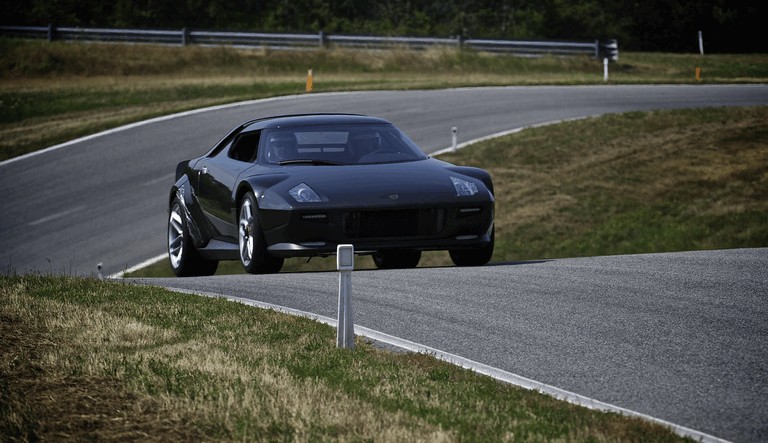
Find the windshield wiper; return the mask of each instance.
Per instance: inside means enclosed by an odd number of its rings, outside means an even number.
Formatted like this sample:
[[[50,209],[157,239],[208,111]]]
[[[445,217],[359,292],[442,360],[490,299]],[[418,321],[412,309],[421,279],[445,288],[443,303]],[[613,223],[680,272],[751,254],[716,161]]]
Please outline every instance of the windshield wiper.
[[[314,159],[294,159],[290,160],[279,161],[279,165],[305,164],[315,165],[320,166],[338,166],[347,165],[344,163],[334,162],[330,161]]]

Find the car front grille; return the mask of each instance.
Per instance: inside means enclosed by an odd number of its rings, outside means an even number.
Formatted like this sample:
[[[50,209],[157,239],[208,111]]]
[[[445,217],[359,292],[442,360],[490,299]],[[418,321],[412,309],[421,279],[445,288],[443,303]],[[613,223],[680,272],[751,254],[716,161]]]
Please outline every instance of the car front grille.
[[[413,210],[397,210],[363,211],[349,212],[344,215],[344,231],[347,238],[392,238],[421,237],[439,234],[443,228],[445,216],[445,210],[439,209],[415,209]]]

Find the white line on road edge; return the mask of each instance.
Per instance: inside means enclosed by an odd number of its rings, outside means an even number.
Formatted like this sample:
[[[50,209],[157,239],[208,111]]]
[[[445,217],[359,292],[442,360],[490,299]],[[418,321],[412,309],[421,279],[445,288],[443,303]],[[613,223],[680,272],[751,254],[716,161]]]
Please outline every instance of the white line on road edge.
[[[144,261],[136,265],[119,272],[112,274],[107,277],[109,279],[119,279],[123,278],[125,274],[131,273],[159,262],[168,256],[167,252]]]
[[[97,138],[150,124],[207,112],[255,104],[309,97],[356,94],[365,91],[346,91],[344,92],[331,92],[311,95],[299,94],[258,99],[213,106],[162,116],[121,126],[72,140],[40,150],[5,160],[0,162],[0,167],[19,161]],[[576,118],[537,124],[483,137],[457,145],[457,150],[474,143],[520,131],[524,129],[580,119]],[[450,149],[443,149],[430,155],[439,155],[448,151]],[[451,88],[455,90],[462,90],[471,88]],[[386,91],[369,91],[373,92],[388,92]]]
[[[358,91],[330,92],[310,95],[304,94],[298,94],[243,101],[197,109],[168,115],[133,123],[86,136],[57,145],[9,159],[0,162],[0,167],[22,160],[102,136],[111,134],[152,123],[164,121],[199,113],[255,104],[296,98],[335,95],[348,95],[366,92],[382,93],[393,92],[386,90],[376,90],[374,91]],[[634,85],[638,88],[645,87],[673,86],[677,88],[717,88],[722,86],[755,87],[763,88],[763,84],[729,85]],[[575,118],[533,125],[478,139],[461,144],[456,148],[459,149],[473,143],[525,129],[579,119]],[[496,87],[484,87],[481,89],[514,89],[529,88],[526,86],[500,86]],[[462,91],[480,89],[476,87],[459,87],[445,89],[451,91]],[[606,86],[594,85],[578,85],[571,88],[603,88]],[[441,155],[446,150],[439,150],[430,155]],[[541,86],[545,88],[562,88],[562,86]],[[422,92],[425,90],[414,90],[410,92]]]
[[[35,226],[46,223],[71,214],[77,212],[81,211],[87,207],[83,205],[81,205],[73,208],[50,215],[28,223],[27,226]]]
[[[597,115],[592,115],[590,116],[585,116],[539,123],[527,126],[520,127],[485,136],[464,142],[457,145],[454,150],[453,146],[434,151],[428,155],[432,156],[436,156],[456,151],[477,143],[501,137],[520,132],[526,129],[528,129],[554,125],[566,122],[582,120],[597,117]]]
[[[729,443],[728,441],[708,434],[641,413],[603,402],[530,379],[462,357],[361,326],[355,325],[355,334],[409,351],[430,355],[438,359],[525,389],[537,391],[563,401],[595,410],[616,413],[627,416],[639,418],[668,427],[674,432],[679,435],[707,443]],[[215,298],[222,298],[250,306],[277,311],[291,315],[308,318],[337,328],[337,320],[332,318],[294,309],[246,298],[170,287],[164,287],[172,291]]]
[[[32,152],[0,162],[0,167],[22,160],[50,152],[96,138],[116,133],[150,124],[201,113],[254,104],[285,100],[310,96],[303,94],[275,97],[238,102],[208,107],[162,116],[129,124],[121,126],[86,136],[72,140],[37,151]],[[333,93],[324,93],[324,95],[338,95],[349,94],[353,92],[337,92]]]

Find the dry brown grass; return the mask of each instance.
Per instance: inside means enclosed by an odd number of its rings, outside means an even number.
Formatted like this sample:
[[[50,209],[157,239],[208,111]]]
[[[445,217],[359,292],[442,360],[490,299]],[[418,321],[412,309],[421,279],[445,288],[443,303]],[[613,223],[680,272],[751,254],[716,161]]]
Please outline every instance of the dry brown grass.
[[[1,289],[0,296],[5,298],[0,310],[0,398],[2,417],[0,431],[8,441],[73,441],[92,440],[135,441],[201,440],[205,435],[178,417],[169,417],[155,399],[128,389],[117,379],[92,374],[84,375],[77,370],[74,374],[67,360],[72,354],[62,356],[62,347],[71,343],[57,334],[64,331],[68,334],[81,336],[90,332],[86,325],[60,316],[50,322],[43,310],[60,308],[59,304],[39,304],[24,294],[25,288],[18,287]],[[110,332],[102,333],[102,338],[115,337],[122,343],[135,341],[129,337],[135,334],[136,328],[121,322],[109,326]],[[147,331],[139,327],[138,336],[145,336]],[[73,314],[72,309],[66,309],[61,315]],[[121,323],[128,327],[124,332],[120,327]],[[93,359],[100,355],[90,354]],[[79,346],[74,350],[82,352]]]
[[[69,278],[0,276],[0,434],[9,440],[274,441],[510,441],[515,440],[556,441],[679,440],[667,430],[644,421],[595,412],[497,382],[424,355],[388,353],[358,339],[356,351],[335,349],[333,329],[307,320],[227,302],[171,293],[162,289]]]
[[[290,428],[293,441],[313,441],[319,429],[333,429],[333,439],[343,441],[375,437],[381,441],[452,441],[451,434],[402,412],[381,410],[349,396],[318,379],[297,379],[271,357],[275,350],[253,341],[242,341],[237,348],[228,350],[227,337],[216,336],[213,331],[236,319],[218,317],[201,327],[212,332],[203,339],[183,339],[172,329],[155,327],[137,320],[66,302],[30,297],[25,287],[18,285],[0,290],[2,329],[0,348],[4,356],[0,371],[11,395],[3,399],[11,410],[4,432],[25,431],[28,435],[17,435],[19,439],[70,440],[90,439],[167,441],[172,440],[210,440],[209,427],[220,427],[212,435],[236,435],[245,417],[251,417],[242,436],[247,440],[275,439],[273,426]],[[208,380],[185,392],[174,392],[172,373]],[[137,379],[130,377],[126,370],[146,375]],[[297,342],[293,346],[300,347],[307,343]]]

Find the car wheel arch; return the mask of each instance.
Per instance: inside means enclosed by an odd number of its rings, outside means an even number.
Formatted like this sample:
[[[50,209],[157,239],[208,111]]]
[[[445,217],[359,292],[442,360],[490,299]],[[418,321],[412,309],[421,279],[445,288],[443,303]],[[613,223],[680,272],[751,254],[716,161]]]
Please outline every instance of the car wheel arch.
[[[259,206],[258,201],[260,200],[262,193],[259,189],[255,189],[246,182],[243,182],[237,189],[235,196],[234,202],[233,202],[235,210],[234,209],[235,224],[237,224],[239,220],[239,216],[240,208],[242,202],[244,198],[249,192],[253,194],[254,198],[254,203],[258,209]]]
[[[189,186],[189,179],[187,175],[183,175],[177,180],[171,188],[168,198],[168,205],[169,210],[174,200],[178,195],[180,190],[182,190],[182,197],[185,203],[189,201],[190,195],[188,195],[190,191]]]
[[[171,189],[168,198],[168,205],[169,211],[172,206],[174,200],[177,194],[178,190],[178,188],[174,185]]]

